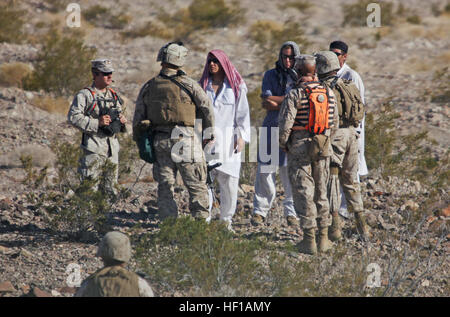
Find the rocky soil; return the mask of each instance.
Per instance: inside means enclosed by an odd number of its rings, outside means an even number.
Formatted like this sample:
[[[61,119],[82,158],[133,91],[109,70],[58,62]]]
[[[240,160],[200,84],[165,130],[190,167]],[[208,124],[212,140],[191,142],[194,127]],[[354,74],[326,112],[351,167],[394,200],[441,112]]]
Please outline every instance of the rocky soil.
[[[324,1],[312,5],[307,14],[293,10],[280,10],[274,1],[262,0],[258,1],[242,0],[240,5],[247,9],[246,22],[236,28],[225,28],[202,34],[201,50],[191,51],[188,62],[188,71],[195,79],[200,77],[207,52],[215,48],[223,49],[230,57],[246,81],[250,91],[259,86],[263,73],[254,46],[247,38],[248,27],[258,19],[285,21],[295,19],[302,22],[311,45],[304,53],[327,48],[329,42],[341,38],[350,44],[349,63],[357,69],[364,81],[369,112],[378,110],[385,99],[391,96],[401,116],[395,123],[399,134],[409,134],[425,128],[437,142],[430,149],[436,158],[441,158],[450,146],[449,123],[450,108],[447,103],[432,103],[435,73],[450,63],[449,47],[450,40],[446,32],[450,25],[448,15],[435,16],[417,0],[401,1],[421,16],[422,24],[414,25],[404,22],[390,28],[380,28],[381,39],[375,40],[376,30],[362,27],[342,27],[342,5],[353,1]],[[0,296],[72,296],[76,290],[68,280],[70,275],[69,264],[74,263],[80,266],[82,279],[102,266],[95,254],[98,241],[77,242],[50,233],[42,211],[26,199],[31,189],[22,182],[26,176],[20,160],[22,154],[32,154],[34,167],[42,167],[54,161],[49,145],[56,140],[78,142],[75,129],[69,126],[64,115],[46,112],[33,106],[33,97],[44,93],[27,91],[13,87],[0,87],[0,117],[3,123],[0,128]],[[391,232],[398,232],[406,227],[408,212],[417,211],[427,190],[421,183],[402,178],[381,179],[375,170],[361,183],[368,221],[375,235],[370,247],[380,249],[384,258],[389,258],[389,241],[383,239]],[[165,40],[149,36],[122,42],[116,31],[90,26],[85,39],[88,44],[96,47],[99,55],[111,58],[115,66],[115,83],[118,91],[128,99],[127,117],[131,120],[136,97],[142,84],[157,73],[156,54]],[[109,222],[115,229],[128,232],[137,224],[147,231],[157,230],[159,224],[156,207],[156,183],[151,181],[151,167],[147,163],[140,178],[147,180],[135,183],[135,176],[123,182],[122,186],[131,188],[131,196],[117,204]],[[234,227],[237,237],[245,238],[259,232],[280,244],[290,241],[295,244],[302,239],[301,229],[288,227],[282,213],[282,187],[278,191],[278,197],[264,227],[255,228],[250,223],[254,188],[250,185],[241,185]],[[431,261],[442,264],[434,273],[421,280],[416,296],[450,296],[448,284],[450,237],[444,235],[444,239],[432,253]],[[163,2],[138,0],[124,1],[80,1],[81,7],[99,3],[105,6],[124,5],[133,19],[128,28],[135,28],[154,18],[159,7],[178,8],[188,5],[184,0]],[[420,238],[423,245],[435,245],[441,236],[440,226],[448,225],[450,214],[447,192],[432,205],[433,215],[426,219]],[[39,43],[12,44],[0,42],[0,64],[18,61],[31,64],[41,47]],[[26,27],[27,32],[34,33],[33,23],[49,17],[64,19],[65,12],[50,13],[46,8],[45,1],[29,0],[21,4],[31,17]],[[351,232],[351,220],[345,220],[346,240],[343,244],[354,250],[359,250],[364,247]],[[176,193],[182,213],[187,213],[187,194],[180,184]],[[137,159],[131,175],[138,174],[144,162]],[[170,294],[154,289],[157,296],[183,296],[183,294]],[[57,172],[51,167],[48,174],[50,180]],[[299,255],[298,260],[308,260],[309,256]]]

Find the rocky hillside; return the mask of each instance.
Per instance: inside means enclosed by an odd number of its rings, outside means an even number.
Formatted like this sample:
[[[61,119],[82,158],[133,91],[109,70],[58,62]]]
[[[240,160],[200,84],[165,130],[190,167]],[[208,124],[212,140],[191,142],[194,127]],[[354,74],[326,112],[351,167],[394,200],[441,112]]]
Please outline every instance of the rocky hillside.
[[[427,150],[437,164],[448,164],[436,170],[448,171],[449,128],[448,69],[450,58],[448,30],[450,26],[449,4],[444,1],[432,1],[423,6],[423,1],[414,0],[402,1],[402,9],[395,0],[391,11],[381,11],[390,16],[389,25],[373,28],[342,24],[355,0],[298,1],[243,0],[229,5],[244,13],[240,20],[226,26],[192,29],[184,41],[191,50],[185,70],[194,78],[200,77],[208,50],[223,49],[243,76],[251,93],[259,88],[265,69],[260,44],[251,38],[252,26],[259,21],[270,21],[276,28],[296,22],[301,28],[308,43],[301,53],[308,53],[327,48],[331,40],[342,39],[350,45],[348,63],[359,72],[365,84],[368,112],[379,114],[388,98],[399,114],[393,128],[399,138],[425,130],[434,141],[427,144]],[[70,263],[80,264],[82,278],[102,266],[100,260],[95,258],[98,236],[75,240],[56,234],[50,229],[46,212],[29,194],[41,195],[57,176],[56,156],[50,148],[56,141],[76,144],[80,141],[78,132],[67,124],[64,110],[49,110],[48,104],[53,103],[67,107],[72,97],[68,94],[57,97],[43,90],[24,90],[22,85],[6,80],[3,65],[22,63],[33,69],[44,44],[43,37],[52,25],[63,32],[67,15],[65,0],[25,0],[13,1],[24,19],[22,42],[0,41],[0,96],[0,141],[2,145],[0,153],[0,296],[72,296],[76,289],[68,281]],[[449,210],[448,183],[434,192],[430,184],[398,175],[386,177],[380,169],[371,169],[369,176],[361,182],[368,221],[375,236],[369,246],[360,242],[352,232],[352,220],[344,220],[347,240],[338,244],[351,256],[368,250],[384,270],[380,287],[387,289],[395,278],[391,271],[393,253],[405,251],[404,258],[419,263],[415,270],[405,272],[402,282],[411,282],[411,292],[399,295],[428,296],[450,296],[448,281],[450,245],[448,231]],[[178,26],[171,25],[177,14],[181,15],[192,1],[109,0],[89,1],[79,1],[82,15],[80,37],[86,46],[97,49],[96,57],[109,57],[115,66],[114,86],[127,100],[127,117],[131,121],[134,110],[134,101],[142,85],[159,71],[159,65],[155,62],[158,49],[169,40],[160,36]],[[156,232],[160,224],[156,213],[156,185],[151,176],[151,166],[136,158],[131,162],[129,175],[121,177],[121,185],[131,193],[116,204],[108,218],[109,227],[129,233]],[[295,244],[302,239],[301,229],[288,227],[283,215],[281,202],[278,198],[264,227],[255,228],[249,223],[253,201],[253,179],[241,185],[235,223],[236,239],[264,239],[279,247],[289,243]],[[27,155],[32,155],[32,169],[38,174],[47,165],[46,180],[37,187],[28,180],[33,178],[20,159]],[[172,291],[148,277],[157,296],[185,296],[200,294],[194,292]],[[85,14],[96,5],[104,8],[106,15],[114,18],[89,19]],[[177,190],[177,197],[182,213],[188,213],[186,192],[180,184]],[[316,263],[306,255],[290,254],[291,261]],[[404,236],[409,226],[416,226],[418,231],[413,238]],[[291,38],[279,38],[271,49],[277,53],[281,44]],[[143,36],[123,35],[147,28],[149,32]],[[413,249],[407,247],[412,238],[418,240]],[[321,261],[330,261],[334,254],[321,256]],[[149,21],[160,25],[159,29],[149,28]],[[131,268],[141,270],[136,260],[132,262]],[[252,111],[258,111],[258,104],[252,104]],[[219,293],[209,295],[222,296],[235,293]],[[282,198],[281,186],[277,195]]]

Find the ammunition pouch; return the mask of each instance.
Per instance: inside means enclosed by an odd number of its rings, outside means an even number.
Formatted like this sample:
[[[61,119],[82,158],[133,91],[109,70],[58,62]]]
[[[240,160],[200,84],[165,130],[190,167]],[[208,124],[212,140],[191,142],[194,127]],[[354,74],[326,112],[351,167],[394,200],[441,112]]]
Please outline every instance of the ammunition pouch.
[[[318,134],[313,136],[309,147],[309,154],[310,158],[314,161],[331,156],[331,144],[330,137],[324,134]]]

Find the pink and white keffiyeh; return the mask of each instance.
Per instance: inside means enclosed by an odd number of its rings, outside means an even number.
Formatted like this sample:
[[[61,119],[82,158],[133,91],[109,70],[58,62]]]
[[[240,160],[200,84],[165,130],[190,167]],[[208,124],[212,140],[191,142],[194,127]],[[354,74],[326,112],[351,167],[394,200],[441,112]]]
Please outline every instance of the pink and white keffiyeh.
[[[234,66],[231,62],[226,54],[221,50],[217,49],[209,52],[207,56],[206,62],[202,76],[199,82],[203,89],[206,90],[207,83],[210,77],[209,68],[209,64],[208,62],[211,57],[216,57],[219,61],[221,65],[225,72],[226,77],[235,95],[235,100],[239,99],[239,87],[244,81],[242,77]]]

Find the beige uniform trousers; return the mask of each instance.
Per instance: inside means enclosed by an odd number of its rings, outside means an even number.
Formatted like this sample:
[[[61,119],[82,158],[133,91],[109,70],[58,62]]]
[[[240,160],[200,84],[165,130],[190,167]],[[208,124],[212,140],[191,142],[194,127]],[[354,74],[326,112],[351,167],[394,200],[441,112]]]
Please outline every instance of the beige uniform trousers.
[[[177,217],[178,213],[178,207],[174,197],[174,187],[176,179],[176,172],[180,171],[181,176],[186,187],[189,193],[189,208],[192,215],[198,217],[206,219],[209,215],[208,206],[208,192],[206,182],[207,170],[205,161],[203,156],[199,161],[183,161],[176,163],[172,158],[172,148],[178,141],[171,139],[169,133],[156,133],[154,137],[154,148],[156,159],[153,165],[153,175],[158,184],[158,206],[160,217],[163,219],[169,217]]]
[[[288,170],[291,183],[295,209],[299,218],[302,229],[314,229],[318,227],[324,228],[331,225],[331,216],[329,210],[329,203],[327,195],[327,187],[330,171],[329,166],[330,162],[330,158],[328,157],[313,161],[310,157],[308,152],[311,139],[309,132],[303,131],[295,131],[291,136],[288,153]]]
[[[339,180],[344,192],[348,207],[350,212],[358,212],[363,211],[363,203],[360,190],[360,185],[358,181],[358,175],[357,175],[359,166],[358,155],[358,136],[354,127],[347,128],[339,128],[334,135],[332,141],[333,154],[332,155],[332,162],[340,167]]]

